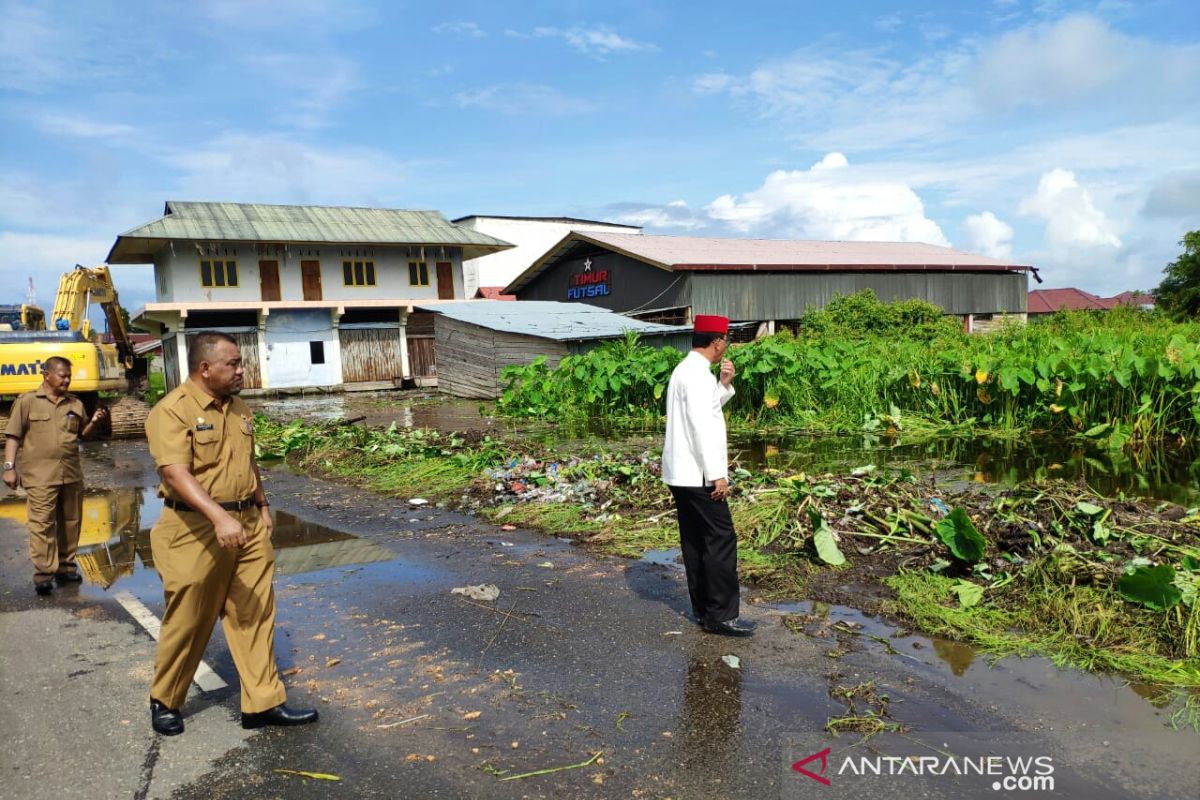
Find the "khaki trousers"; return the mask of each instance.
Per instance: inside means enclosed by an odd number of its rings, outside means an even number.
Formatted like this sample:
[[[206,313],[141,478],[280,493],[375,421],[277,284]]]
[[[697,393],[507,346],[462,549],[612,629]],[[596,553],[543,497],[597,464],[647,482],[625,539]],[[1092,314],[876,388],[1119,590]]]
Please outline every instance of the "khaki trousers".
[[[151,696],[173,710],[181,708],[218,616],[222,618],[224,632],[241,683],[241,710],[246,713],[262,712],[285,702],[286,693],[277,671],[274,649],[275,600],[273,590],[274,552],[258,508],[232,513],[242,521],[248,539],[244,546],[229,550],[218,545],[213,526],[201,513],[166,509],[150,534],[153,560],[163,582],[166,607],[158,640]]]
[[[35,582],[42,582],[56,575],[76,571],[75,558],[81,531],[83,488],[82,481],[57,485],[25,487],[30,557],[33,563]]]

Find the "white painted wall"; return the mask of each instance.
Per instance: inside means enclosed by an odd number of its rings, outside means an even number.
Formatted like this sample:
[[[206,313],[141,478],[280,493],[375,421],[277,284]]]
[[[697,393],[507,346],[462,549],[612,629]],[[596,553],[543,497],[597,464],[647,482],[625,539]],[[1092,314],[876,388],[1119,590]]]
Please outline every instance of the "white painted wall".
[[[158,302],[215,303],[261,300],[261,287],[258,263],[260,259],[278,259],[279,263],[281,297],[283,301],[303,299],[301,269],[301,260],[318,260],[321,266],[322,300],[385,299],[438,299],[436,262],[447,261],[452,263],[455,299],[466,297],[460,249],[451,248],[426,247],[424,253],[430,280],[429,287],[409,286],[408,261],[420,261],[420,255],[409,257],[404,247],[318,247],[291,245],[277,255],[259,256],[254,244],[220,245],[206,256],[201,256],[194,242],[176,241],[159,251],[155,260],[155,283]],[[201,287],[199,265],[202,258],[237,260],[239,287]],[[346,259],[375,261],[377,285],[372,287],[344,286],[341,262]]]
[[[473,297],[479,286],[505,286],[509,283],[573,230],[584,232],[641,233],[640,227],[604,223],[558,222],[539,220],[518,220],[479,216],[465,219],[456,224],[479,231],[516,245],[511,249],[468,260],[464,264],[466,296]]]
[[[266,362],[263,366],[266,387],[272,389],[338,385],[342,383],[340,345],[337,330],[332,327],[330,311],[323,309],[290,311],[273,311],[266,319],[265,339],[266,347]],[[324,344],[324,364],[312,364],[310,344],[315,340]]]

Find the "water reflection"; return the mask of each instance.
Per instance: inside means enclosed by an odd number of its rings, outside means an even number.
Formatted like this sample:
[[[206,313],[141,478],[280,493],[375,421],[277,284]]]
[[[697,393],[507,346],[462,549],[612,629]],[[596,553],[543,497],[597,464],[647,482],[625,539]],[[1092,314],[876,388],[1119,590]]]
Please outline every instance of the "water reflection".
[[[943,438],[915,444],[888,443],[874,436],[794,437],[759,437],[737,443],[733,453],[741,464],[750,468],[770,467],[788,471],[828,472],[839,471],[868,463],[896,468],[963,469],[965,476],[975,481],[1010,483],[1051,478],[1086,481],[1096,492],[1109,496],[1119,493],[1152,497],[1189,505],[1200,502],[1200,447],[1155,447],[1132,453],[1112,451],[1076,442],[1039,437],[1005,440]]]
[[[942,639],[931,639],[932,648],[938,657],[950,667],[952,673],[957,677],[963,676],[971,666],[976,656],[976,649],[968,644]]]
[[[123,579],[154,567],[150,541],[150,527],[157,519],[163,505],[153,492],[139,488],[123,488],[109,491],[92,491],[85,494],[80,543],[76,561],[86,582],[106,590]],[[370,541],[307,521],[283,511],[276,511],[273,539],[276,553],[276,572],[281,575],[293,575],[338,567],[388,561],[393,558],[388,550]],[[26,506],[24,496],[10,496],[0,500],[0,518],[6,518],[23,527],[26,523]]]

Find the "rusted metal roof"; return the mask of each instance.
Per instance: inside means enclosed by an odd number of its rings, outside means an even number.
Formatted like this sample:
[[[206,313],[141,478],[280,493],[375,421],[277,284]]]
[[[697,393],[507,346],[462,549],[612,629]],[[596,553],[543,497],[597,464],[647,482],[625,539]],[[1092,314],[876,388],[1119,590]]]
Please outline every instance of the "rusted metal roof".
[[[279,205],[167,201],[163,217],[119,234],[106,262],[115,264],[152,263],[154,254],[166,243],[173,240],[329,244],[365,244],[462,247],[464,260],[514,247],[509,243],[466,227],[454,225],[438,211],[295,205]]]
[[[577,242],[587,242],[671,271],[712,271],[729,272],[752,271],[786,272],[791,271],[933,271],[1002,272],[1037,271],[1034,267],[972,254],[944,247],[916,242],[878,242],[787,240],[675,236],[574,231],[567,236],[506,287],[505,292],[513,293],[527,284],[560,255]]]
[[[691,333],[691,328],[647,322],[623,316],[609,310],[577,302],[529,301],[505,303],[480,300],[445,303],[424,303],[417,306],[418,310],[437,312],[448,318],[490,329],[558,341],[565,341],[620,338],[631,330],[643,335]]]
[[[1073,287],[1068,288],[1033,290],[1028,293],[1027,314],[1048,314],[1063,310],[1105,310],[1117,304],[1115,298],[1107,299]]]

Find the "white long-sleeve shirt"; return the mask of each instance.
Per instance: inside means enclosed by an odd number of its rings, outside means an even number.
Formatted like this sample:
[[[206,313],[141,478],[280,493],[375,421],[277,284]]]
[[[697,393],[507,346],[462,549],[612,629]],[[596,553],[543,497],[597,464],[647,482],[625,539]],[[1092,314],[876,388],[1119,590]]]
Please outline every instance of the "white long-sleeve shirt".
[[[703,356],[692,350],[674,369],[667,390],[667,418],[662,467],[662,479],[667,485],[696,487],[712,484],[715,480],[728,477],[726,427],[722,408],[735,393],[734,388],[721,385],[711,372],[711,363]]]

